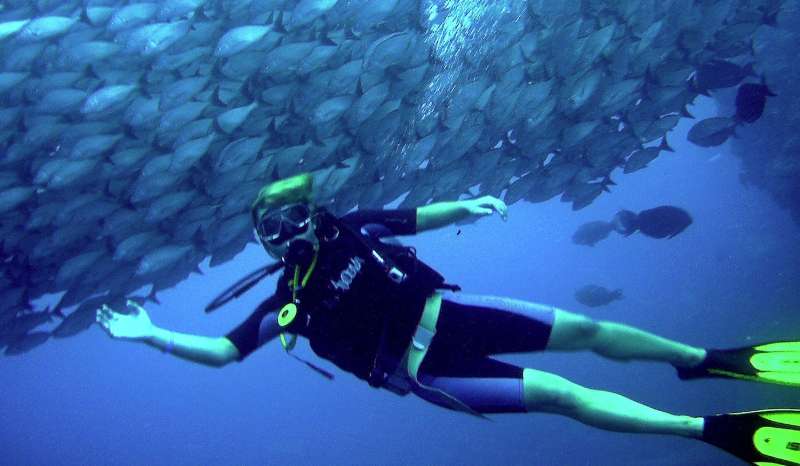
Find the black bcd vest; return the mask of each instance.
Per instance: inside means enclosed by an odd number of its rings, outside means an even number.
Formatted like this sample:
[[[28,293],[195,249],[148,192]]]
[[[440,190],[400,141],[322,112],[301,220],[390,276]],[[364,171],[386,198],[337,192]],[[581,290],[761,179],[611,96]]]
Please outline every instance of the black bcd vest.
[[[426,298],[438,289],[458,289],[457,286],[445,284],[444,278],[432,268],[417,258],[414,248],[380,241],[372,225],[368,225],[359,231],[327,212],[323,211],[317,214],[317,234],[320,239],[320,248],[317,266],[305,288],[298,292],[298,316],[286,330],[308,337],[312,349],[317,355],[333,362],[340,368],[368,381],[372,386],[380,387],[387,376],[395,371],[407,348],[421,316]]]

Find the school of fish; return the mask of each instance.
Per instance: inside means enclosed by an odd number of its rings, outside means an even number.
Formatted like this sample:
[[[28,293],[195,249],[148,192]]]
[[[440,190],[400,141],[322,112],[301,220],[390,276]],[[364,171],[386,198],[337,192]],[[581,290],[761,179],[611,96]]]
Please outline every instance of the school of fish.
[[[700,67],[722,61],[743,64],[752,61],[754,38],[764,29],[776,29],[788,2],[780,0],[460,0],[160,0],[156,2],[107,0],[4,0],[0,5],[0,342],[7,355],[24,353],[53,337],[75,336],[94,322],[94,311],[102,302],[116,303],[149,285],[148,299],[186,279],[208,257],[212,266],[228,261],[254,239],[248,207],[264,183],[304,171],[314,172],[317,200],[338,215],[356,207],[379,207],[405,196],[401,207],[486,194],[504,196],[505,202],[541,202],[557,196],[581,210],[610,187],[612,170],[637,171],[669,148],[666,137],[702,90],[693,82]],[[30,302],[45,295],[64,292],[55,309],[33,310]]]

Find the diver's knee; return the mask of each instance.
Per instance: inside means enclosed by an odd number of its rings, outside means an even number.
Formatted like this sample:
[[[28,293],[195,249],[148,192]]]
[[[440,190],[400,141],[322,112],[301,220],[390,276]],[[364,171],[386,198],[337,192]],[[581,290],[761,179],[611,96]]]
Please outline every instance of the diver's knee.
[[[577,410],[581,403],[582,398],[581,393],[584,388],[558,375],[532,369],[524,369],[523,376],[524,398],[525,406],[528,411],[534,411],[549,412],[565,414]]]
[[[586,316],[561,310],[558,310],[556,314],[553,331],[552,330],[548,349],[561,350],[571,350],[592,349],[595,341],[601,330],[600,323]]]
[[[586,316],[578,314],[574,314],[570,316],[570,334],[573,341],[572,344],[579,348],[592,349],[599,333],[601,330],[601,324],[598,322]]]

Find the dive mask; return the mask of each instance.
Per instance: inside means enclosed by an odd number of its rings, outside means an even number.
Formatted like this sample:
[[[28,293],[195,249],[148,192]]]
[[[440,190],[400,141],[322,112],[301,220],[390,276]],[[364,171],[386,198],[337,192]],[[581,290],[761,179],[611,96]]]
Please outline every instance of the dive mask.
[[[306,232],[311,221],[311,214],[307,205],[298,203],[284,206],[277,210],[272,211],[265,215],[256,227],[257,234],[263,245],[267,245],[278,246],[299,235]]]

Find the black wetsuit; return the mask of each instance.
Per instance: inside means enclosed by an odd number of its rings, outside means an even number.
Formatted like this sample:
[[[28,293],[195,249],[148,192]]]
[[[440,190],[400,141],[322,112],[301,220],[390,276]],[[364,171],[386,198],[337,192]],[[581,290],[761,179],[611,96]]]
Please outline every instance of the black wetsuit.
[[[419,372],[419,380],[425,384],[446,391],[480,413],[516,412],[525,411],[522,384],[523,368],[489,357],[498,354],[537,351],[545,349],[553,324],[553,307],[508,298],[444,292],[435,338]],[[398,340],[393,346],[404,350],[408,345],[424,306],[424,297],[418,297],[402,303],[382,301],[372,284],[360,280],[362,273],[354,271],[351,253],[345,250],[332,251],[322,245],[317,265],[306,289],[311,292],[330,286],[348,287],[347,294],[325,314],[316,313],[310,320],[318,323],[322,315],[336,316],[347,309],[372,309],[376,317],[384,316],[391,310],[393,329],[388,338]],[[348,327],[342,327],[334,320],[328,320],[314,331],[333,332],[339,345],[336,363],[340,368],[365,379],[380,339],[374,331],[377,326],[368,322],[351,321]],[[262,303],[247,320],[226,335],[239,351],[241,360],[280,332],[274,312],[291,300],[287,271],[279,278],[276,294]],[[416,210],[356,211],[339,219],[356,230],[371,224],[383,225],[391,235],[408,235],[416,233]],[[330,348],[315,344],[311,333],[312,349],[320,356],[327,359]],[[423,390],[413,390],[420,396],[436,403],[437,399],[429,398]]]

